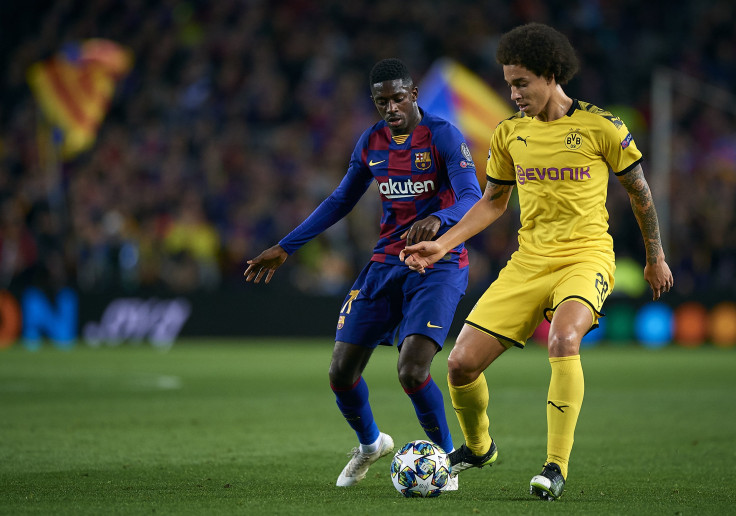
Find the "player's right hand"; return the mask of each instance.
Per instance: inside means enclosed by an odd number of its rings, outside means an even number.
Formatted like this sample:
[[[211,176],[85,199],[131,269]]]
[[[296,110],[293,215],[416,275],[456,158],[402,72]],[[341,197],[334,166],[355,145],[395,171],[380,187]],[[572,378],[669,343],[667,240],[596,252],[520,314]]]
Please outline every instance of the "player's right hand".
[[[409,268],[420,273],[424,273],[425,269],[442,258],[446,253],[443,247],[435,241],[424,241],[413,245],[405,247],[399,254],[400,260],[407,264]]]
[[[255,259],[247,260],[248,266],[244,273],[246,282],[250,282],[259,283],[265,273],[265,283],[268,284],[276,270],[286,261],[288,255],[280,245],[276,245],[260,253]]]

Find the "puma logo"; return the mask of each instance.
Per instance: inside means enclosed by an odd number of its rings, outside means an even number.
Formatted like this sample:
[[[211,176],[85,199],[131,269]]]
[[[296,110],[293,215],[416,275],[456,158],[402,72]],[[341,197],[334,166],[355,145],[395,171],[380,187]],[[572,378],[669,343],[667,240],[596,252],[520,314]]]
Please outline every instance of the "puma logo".
[[[517,140],[520,141],[522,141],[527,147],[527,142],[528,136],[527,138],[523,138],[519,136],[517,136]]]
[[[548,400],[548,405],[551,405],[558,410],[563,413],[566,412],[562,409],[570,407],[567,405],[561,405],[559,406],[554,403],[555,402],[549,401]]]

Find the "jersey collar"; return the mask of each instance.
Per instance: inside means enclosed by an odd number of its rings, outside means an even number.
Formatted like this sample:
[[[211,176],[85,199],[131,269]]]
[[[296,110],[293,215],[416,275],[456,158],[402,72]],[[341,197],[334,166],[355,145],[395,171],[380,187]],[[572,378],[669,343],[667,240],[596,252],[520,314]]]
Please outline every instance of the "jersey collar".
[[[566,116],[570,117],[574,114],[575,110],[581,109],[580,108],[579,102],[578,100],[573,98],[572,100],[572,104],[570,108],[566,114]]]

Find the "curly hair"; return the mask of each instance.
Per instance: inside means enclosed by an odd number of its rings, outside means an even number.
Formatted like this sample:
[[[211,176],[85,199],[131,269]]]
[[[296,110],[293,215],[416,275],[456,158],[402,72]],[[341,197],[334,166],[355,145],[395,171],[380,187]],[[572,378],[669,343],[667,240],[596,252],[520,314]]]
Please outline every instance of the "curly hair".
[[[401,79],[404,84],[413,84],[413,80],[406,65],[400,60],[396,58],[387,58],[389,59],[384,59],[375,64],[370,73],[370,85],[372,85],[386,81]]]
[[[500,38],[496,56],[497,61],[502,65],[518,65],[526,68],[538,76],[542,76],[549,79],[553,76],[558,84],[566,84],[577,72],[579,68],[579,60],[567,37],[550,26],[538,23],[531,23],[514,28]]]

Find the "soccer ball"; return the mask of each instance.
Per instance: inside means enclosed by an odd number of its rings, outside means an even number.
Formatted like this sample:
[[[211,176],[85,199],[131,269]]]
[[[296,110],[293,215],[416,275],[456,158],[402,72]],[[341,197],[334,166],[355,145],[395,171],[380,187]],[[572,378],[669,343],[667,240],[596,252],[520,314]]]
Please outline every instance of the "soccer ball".
[[[437,445],[427,440],[417,440],[405,444],[395,455],[391,464],[391,477],[395,488],[406,497],[435,497],[440,495],[442,489],[448,484],[450,477],[450,470],[446,453]]]

